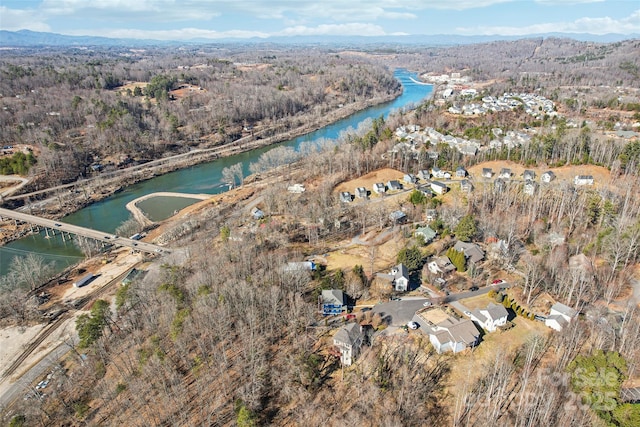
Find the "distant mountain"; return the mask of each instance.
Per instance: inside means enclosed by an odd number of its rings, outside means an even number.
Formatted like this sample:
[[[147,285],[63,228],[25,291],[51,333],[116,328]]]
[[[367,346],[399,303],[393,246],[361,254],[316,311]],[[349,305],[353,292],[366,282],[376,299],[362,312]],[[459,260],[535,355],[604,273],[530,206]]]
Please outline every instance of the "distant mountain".
[[[27,47],[50,46],[60,47],[69,46],[134,46],[157,45],[167,45],[176,44],[176,42],[172,42],[153,40],[109,38],[107,37],[87,36],[73,36],[44,32],[36,32],[28,30],[22,30],[14,32],[4,30],[0,30],[0,46],[7,47]]]
[[[299,36],[241,39],[234,38],[224,39],[197,39],[178,41],[167,41],[144,39],[126,39],[90,36],[72,36],[52,33],[23,30],[13,32],[0,29],[0,47],[27,47],[50,46],[62,47],[69,46],[116,46],[123,47],[183,45],[188,44],[210,44],[231,43],[240,44],[267,43],[301,45],[334,45],[338,46],[383,45],[448,46],[536,38],[546,38],[553,37],[596,42],[607,43],[640,38],[639,34],[628,35],[618,34],[595,35],[591,34],[550,33],[521,36],[481,35],[477,36],[447,35],[368,36]]]

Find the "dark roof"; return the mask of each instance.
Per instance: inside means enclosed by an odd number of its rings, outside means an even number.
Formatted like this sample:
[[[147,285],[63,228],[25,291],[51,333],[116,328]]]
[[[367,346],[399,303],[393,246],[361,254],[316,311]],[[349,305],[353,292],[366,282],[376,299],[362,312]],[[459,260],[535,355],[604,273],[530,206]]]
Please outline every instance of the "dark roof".
[[[350,345],[354,345],[360,340],[363,335],[359,324],[355,323],[350,323],[339,330],[334,336],[334,340]]]

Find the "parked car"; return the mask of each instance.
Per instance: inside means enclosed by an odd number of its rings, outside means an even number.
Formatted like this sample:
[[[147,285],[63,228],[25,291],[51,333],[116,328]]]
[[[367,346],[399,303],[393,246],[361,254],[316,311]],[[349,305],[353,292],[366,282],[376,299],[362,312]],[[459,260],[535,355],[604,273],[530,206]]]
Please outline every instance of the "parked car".
[[[470,291],[475,291],[479,290],[479,287],[477,286],[472,286],[470,289]]]
[[[506,282],[502,279],[495,279],[497,280],[493,280],[492,284],[494,285],[499,284],[505,283]]]
[[[464,314],[469,317],[471,316],[471,312],[467,310],[468,311],[464,311]]]
[[[407,323],[407,325],[409,328],[414,330],[418,328],[419,327],[418,323],[414,322],[415,321],[411,321]]]
[[[423,303],[424,308],[425,307],[428,307],[432,305],[433,304],[429,301],[427,301]]]
[[[354,314],[348,314],[346,315],[345,316],[345,320],[351,320],[356,318],[356,315]]]

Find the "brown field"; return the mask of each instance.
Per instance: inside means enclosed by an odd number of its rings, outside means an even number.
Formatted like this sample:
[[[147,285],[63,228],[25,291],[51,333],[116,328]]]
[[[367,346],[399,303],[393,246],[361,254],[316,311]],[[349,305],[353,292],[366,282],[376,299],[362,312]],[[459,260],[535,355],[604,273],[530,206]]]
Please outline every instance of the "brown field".
[[[396,258],[397,254],[406,244],[400,233],[393,233],[384,236],[379,240],[375,240],[376,245],[367,246],[349,242],[350,246],[329,252],[323,260],[329,270],[337,269],[350,270],[356,265],[361,265],[367,275],[385,270],[396,263]],[[372,253],[374,261],[372,273],[371,267]],[[375,236],[369,236],[372,240]],[[374,232],[376,236],[380,233]]]
[[[346,191],[354,193],[357,187],[364,187],[371,192],[375,183],[381,182],[385,183],[391,180],[402,180],[404,173],[395,169],[387,168],[374,171],[355,179],[341,183],[335,188],[336,193]],[[373,193],[372,192],[371,197],[377,197],[377,194]]]
[[[529,169],[535,171],[536,175],[536,180],[539,180],[540,175],[547,171],[551,170],[555,173],[556,179],[550,184],[564,182],[573,183],[573,180],[576,175],[593,175],[595,183],[594,188],[600,188],[611,184],[611,176],[609,170],[604,167],[592,165],[570,165],[557,168],[539,167],[526,167],[515,162],[498,160],[485,162],[473,166],[468,169],[469,174],[479,182],[483,180],[481,177],[482,168],[491,168],[496,175],[502,168],[509,168],[512,172],[512,179],[521,179],[525,169]]]
[[[139,87],[143,89],[149,84],[146,82],[131,82],[117,88],[116,91],[123,93],[127,91],[127,89],[131,90],[132,91],[136,88],[134,87]]]
[[[528,320],[521,317],[517,317],[511,321],[516,325],[511,329],[503,332],[499,331],[485,334],[479,346],[472,350],[467,350],[457,355],[453,356],[451,374],[449,378],[449,385],[448,390],[452,395],[454,401],[460,398],[459,394],[466,388],[460,385],[466,384],[470,385],[494,362],[496,358],[510,353],[533,337],[549,334],[551,330],[541,322]]]

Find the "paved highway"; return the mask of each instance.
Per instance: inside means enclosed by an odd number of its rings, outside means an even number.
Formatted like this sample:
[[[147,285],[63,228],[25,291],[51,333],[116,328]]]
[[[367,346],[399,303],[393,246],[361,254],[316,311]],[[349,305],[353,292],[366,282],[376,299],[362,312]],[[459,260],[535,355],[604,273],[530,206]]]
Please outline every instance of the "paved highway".
[[[53,220],[14,211],[8,209],[0,208],[0,218],[8,218],[29,223],[60,232],[64,232],[91,238],[104,243],[127,247],[144,252],[151,253],[167,253],[171,251],[160,246],[153,244],[114,235],[101,231],[70,224],[65,223],[57,220]]]

